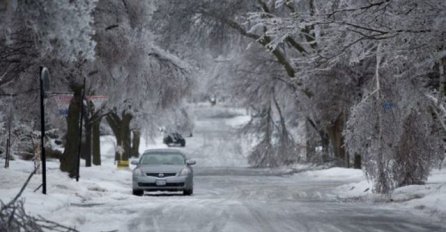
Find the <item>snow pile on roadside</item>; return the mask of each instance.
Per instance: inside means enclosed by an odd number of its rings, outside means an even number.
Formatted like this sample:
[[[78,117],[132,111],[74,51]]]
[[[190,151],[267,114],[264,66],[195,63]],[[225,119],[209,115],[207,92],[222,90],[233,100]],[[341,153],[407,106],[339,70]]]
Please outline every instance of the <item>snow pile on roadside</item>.
[[[345,200],[345,201],[364,200],[372,201],[375,200],[380,197],[376,196],[372,193],[373,185],[373,183],[365,178],[355,183],[348,184],[340,186],[337,189],[337,195],[338,199]]]
[[[47,195],[43,195],[41,189],[34,191],[42,182],[42,176],[38,174],[34,175],[21,197],[25,202],[25,210],[32,215],[39,215],[49,220],[57,222],[67,226],[74,227],[80,231],[96,231],[100,228],[105,231],[120,230],[127,230],[122,222],[130,220],[137,215],[137,209],[142,207],[143,203],[138,198],[131,196],[131,171],[127,169],[118,170],[114,163],[114,140],[110,137],[101,137],[102,165],[85,168],[85,164],[81,164],[80,177],[79,182],[70,178],[64,173],[59,170],[59,160],[47,160]],[[26,179],[33,169],[33,161],[16,160],[11,162],[9,168],[0,167],[0,200],[7,203],[16,196]],[[147,205],[151,202],[143,202]]]
[[[442,219],[446,219],[446,169],[439,170],[433,170],[430,177],[425,185],[413,185],[401,187],[396,189],[389,195],[385,195],[372,193],[373,183],[367,180],[364,175],[362,177],[353,170],[351,170],[352,176],[356,174],[357,182],[340,186],[336,190],[336,194],[339,199],[345,201],[367,201],[386,202],[396,207],[403,207],[403,208],[420,210],[420,212]],[[338,178],[348,174],[349,170],[339,171]],[[336,170],[328,171],[328,168],[327,173],[336,172]]]
[[[446,219],[446,169],[442,168],[444,169],[438,170],[433,170],[430,177],[425,185],[414,185],[402,187],[395,190],[392,194],[391,199],[404,207],[412,209],[417,209],[432,216],[436,216],[442,219]]]
[[[354,181],[355,180],[360,180],[365,177],[364,176],[363,172],[361,170],[355,169],[351,169],[335,167],[334,168],[324,169],[323,170],[309,171],[302,174],[316,179],[331,180],[346,180],[346,179]]]
[[[225,124],[234,128],[239,128],[245,125],[251,120],[251,116],[247,115],[239,115],[241,116],[236,116],[225,121]]]

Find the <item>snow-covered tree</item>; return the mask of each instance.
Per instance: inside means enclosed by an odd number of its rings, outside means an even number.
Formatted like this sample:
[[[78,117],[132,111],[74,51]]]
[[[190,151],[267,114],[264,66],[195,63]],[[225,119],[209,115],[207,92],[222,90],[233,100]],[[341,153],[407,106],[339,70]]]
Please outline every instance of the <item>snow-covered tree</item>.
[[[276,75],[298,93],[290,94],[294,99],[297,95],[300,106],[300,112],[307,113],[306,117],[312,126],[320,136],[326,156],[329,150],[327,145],[332,144],[334,156],[344,160],[341,164],[347,163],[343,150],[344,144],[342,137],[342,130],[347,116],[345,110],[325,110],[324,105],[335,106],[344,101],[343,108],[347,110],[355,97],[351,92],[330,91],[331,97],[324,97],[324,89],[340,89],[334,86],[336,81],[330,82],[324,81],[323,76],[329,76],[330,71],[334,75],[343,71],[335,70],[331,71],[318,66],[314,58],[317,53],[316,32],[315,26],[306,24],[298,25],[296,18],[302,16],[313,17],[316,13],[316,7],[314,1],[259,1],[252,1],[239,2],[225,1],[224,3],[212,1],[176,2],[164,2],[163,10],[182,6],[177,9],[172,9],[172,20],[178,19],[177,16],[181,16],[183,25],[180,30],[186,30],[194,36],[201,36],[214,30],[225,31],[227,35],[239,35],[230,38],[244,38],[248,43],[239,45],[239,48],[251,47],[253,42],[263,48],[264,54],[270,55],[283,71]],[[356,84],[354,79],[344,86],[349,89],[349,84]],[[212,30],[203,30],[211,26],[217,27]],[[239,54],[249,50],[238,49]],[[286,117],[296,118],[297,114]],[[234,47],[231,51],[238,51]],[[176,28],[172,26],[172,30]]]
[[[353,107],[346,131],[347,150],[352,154],[361,154],[364,160],[366,174],[375,181],[375,191],[386,194],[396,187],[412,184],[421,184],[426,181],[431,168],[444,156],[442,143],[438,128],[433,119],[432,110],[429,101],[419,89],[418,83],[412,78],[406,76],[394,79],[382,77],[378,87],[374,86],[370,88],[377,91],[373,95],[369,95]]]
[[[261,46],[253,45],[249,49],[245,54],[233,57],[228,65],[229,70],[227,80],[229,80],[232,91],[233,97],[237,99],[238,103],[247,108],[251,111],[252,117],[251,121],[243,129],[244,137],[253,139],[255,145],[249,153],[248,160],[251,165],[257,167],[272,167],[287,164],[295,163],[302,160],[302,156],[300,147],[296,138],[297,134],[293,134],[292,129],[296,129],[299,119],[296,113],[297,109],[296,100],[293,96],[295,90],[282,78],[286,75],[284,70],[268,55],[263,52]]]
[[[363,79],[356,83],[358,87],[362,87],[371,81],[369,67],[375,63],[373,59],[376,55],[380,43],[382,62],[379,66],[383,66],[381,70],[387,71],[381,76],[391,83],[401,83],[401,77],[412,80],[417,77],[426,76],[443,59],[445,43],[444,28],[440,25],[444,24],[446,10],[444,1],[393,1],[311,1],[271,1],[267,4],[279,3],[274,6],[285,6],[295,13],[286,15],[274,13],[266,10],[250,13],[246,23],[263,28],[270,41],[266,46],[272,49],[276,49],[286,44],[289,37],[295,38],[304,48],[306,52],[301,56],[294,56],[290,57],[300,80],[303,86],[316,84],[320,77],[319,70],[331,72],[342,66],[355,70]],[[417,95],[412,92],[427,92],[420,85],[415,88],[405,88],[410,94]],[[312,106],[320,104],[322,99],[315,98],[303,105]],[[330,115],[328,110],[321,107],[316,117],[326,114]],[[370,89],[360,94],[369,99]],[[423,105],[424,99],[420,98],[415,101]],[[353,88],[345,94],[355,95]],[[378,191],[386,191],[390,188],[379,188]],[[398,120],[405,121],[406,116],[401,116]],[[308,6],[299,9],[294,6]],[[347,74],[352,78],[357,74]],[[424,108],[423,113],[430,114]],[[356,100],[353,96],[348,101]],[[328,89],[334,87],[327,84]],[[388,169],[380,167],[381,171]],[[420,174],[419,179],[425,178]],[[328,96],[322,92],[321,96]]]
[[[138,154],[129,154],[133,151],[137,150],[130,138],[139,138],[141,128],[154,128],[155,121],[162,114],[163,110],[180,103],[180,99],[189,90],[192,83],[190,76],[193,68],[177,56],[167,51],[156,44],[154,35],[149,28],[153,7],[150,1],[99,1],[95,14],[95,22],[97,47],[95,67],[97,80],[94,84],[95,93],[109,95],[108,106],[111,111],[106,118],[117,139],[117,145],[123,148],[124,152],[122,159],[126,160],[129,156]],[[141,131],[145,133],[154,133],[150,131]]]
[[[445,21],[445,3],[441,1],[427,1],[423,2],[413,1],[340,1],[338,5],[333,3],[320,8],[320,18],[308,18],[307,23],[320,26],[320,39],[317,44],[321,49],[314,57],[318,62],[331,65],[347,61],[353,66],[369,63],[376,65],[374,78],[364,82],[363,99],[353,107],[346,132],[349,151],[363,155],[366,165],[365,170],[375,181],[375,191],[382,193],[388,193],[394,188],[402,185],[422,183],[427,178],[430,168],[444,156],[437,129],[439,124],[434,122],[432,118],[434,106],[426,96],[428,91],[420,80],[425,79],[443,59],[445,43],[444,36],[444,27],[438,26]],[[375,87],[371,87],[369,83],[376,83]]]
[[[38,80],[39,66],[46,66],[50,69],[52,90],[56,92],[62,92],[66,90],[70,79],[73,79],[73,69],[77,68],[77,63],[84,63],[85,59],[93,59],[95,44],[91,37],[94,33],[92,26],[92,18],[91,13],[97,1],[71,1],[67,0],[59,1],[27,1],[10,0],[1,2],[7,6],[0,9],[0,15],[2,19],[0,23],[0,93],[4,96],[13,96],[15,121],[21,121],[13,125],[21,126],[16,128],[21,134],[26,134],[24,138],[15,139],[16,142],[23,141],[29,142],[30,135],[26,132],[32,131],[38,124],[33,122],[39,117],[37,100],[38,96]],[[31,148],[24,148],[21,153]],[[51,123],[47,126],[51,127],[55,125]],[[0,97],[0,102],[5,98]]]

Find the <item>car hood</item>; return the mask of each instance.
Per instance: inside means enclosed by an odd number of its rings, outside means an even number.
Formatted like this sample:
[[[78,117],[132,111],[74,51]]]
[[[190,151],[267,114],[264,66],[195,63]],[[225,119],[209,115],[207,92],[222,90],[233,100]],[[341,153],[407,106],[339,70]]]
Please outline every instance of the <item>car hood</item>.
[[[147,165],[139,167],[146,173],[176,173],[181,171],[185,166],[183,165]]]

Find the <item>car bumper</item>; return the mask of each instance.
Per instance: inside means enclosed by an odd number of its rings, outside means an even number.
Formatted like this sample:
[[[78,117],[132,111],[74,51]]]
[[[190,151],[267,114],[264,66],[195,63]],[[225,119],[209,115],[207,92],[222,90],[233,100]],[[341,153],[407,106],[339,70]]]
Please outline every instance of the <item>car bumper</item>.
[[[187,176],[180,176],[161,178],[146,176],[138,176],[133,178],[133,190],[154,191],[181,191],[187,189],[192,189],[192,178]]]

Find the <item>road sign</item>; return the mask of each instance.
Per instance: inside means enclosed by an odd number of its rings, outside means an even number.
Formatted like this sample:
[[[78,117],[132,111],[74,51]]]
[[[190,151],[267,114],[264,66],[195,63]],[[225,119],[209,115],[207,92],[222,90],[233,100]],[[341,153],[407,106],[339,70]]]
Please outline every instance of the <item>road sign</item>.
[[[95,109],[96,110],[101,108],[105,103],[108,99],[108,96],[95,95],[93,96],[86,96],[86,97],[88,100],[93,102]]]
[[[62,117],[67,117],[68,115],[68,110],[70,102],[73,96],[71,95],[64,95],[60,94],[62,95],[57,95],[53,98],[55,99],[58,110],[59,115],[64,116]]]
[[[70,102],[73,97],[73,95],[64,94],[60,94],[54,96],[57,106],[59,115],[66,117],[68,116],[68,110]],[[108,96],[98,95],[94,95],[92,96],[86,96],[85,98],[93,103],[96,110],[103,106],[108,99]]]

